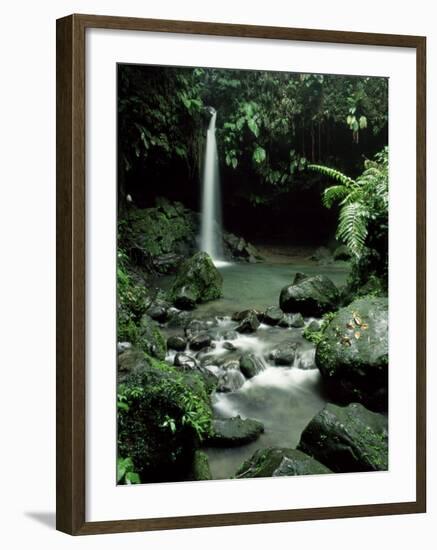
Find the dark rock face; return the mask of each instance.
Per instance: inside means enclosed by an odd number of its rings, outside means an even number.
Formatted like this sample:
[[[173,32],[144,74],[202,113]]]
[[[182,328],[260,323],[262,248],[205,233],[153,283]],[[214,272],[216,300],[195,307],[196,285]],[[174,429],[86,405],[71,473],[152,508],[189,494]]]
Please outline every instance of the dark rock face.
[[[261,319],[263,314],[259,311],[255,309],[246,309],[248,310],[239,311],[234,313],[231,317],[233,321],[239,322],[241,321],[250,314],[254,313],[253,314],[260,320]]]
[[[197,214],[187,209],[180,203],[170,203],[167,199],[157,198],[155,208],[140,209],[132,208],[127,215],[127,224],[130,230],[124,234],[124,246],[131,254],[139,265],[163,273],[175,272],[184,257],[190,256],[196,249],[196,238],[198,231],[199,220]]]
[[[346,307],[339,310],[324,331],[322,341],[317,345],[316,354],[316,363],[320,371],[327,391],[331,399],[340,403],[360,402],[373,409],[380,410],[387,407],[388,380],[388,300],[384,298],[367,297],[356,300]]]
[[[183,337],[179,336],[172,336],[168,338],[167,343],[167,348],[182,352],[186,349],[186,341]]]
[[[336,472],[362,472],[388,469],[388,441],[387,418],[380,414],[369,411],[360,404],[354,403],[346,407],[341,407],[329,404],[313,418],[303,432],[298,448],[321,462]]]
[[[272,447],[265,449],[258,449],[251,458],[244,462],[235,475],[236,478],[253,478],[268,477],[325,474],[333,472],[315,459],[296,449]]]
[[[154,321],[146,314],[140,319],[139,330],[139,335],[137,345],[145,352],[149,355],[158,359],[162,360],[165,358],[166,350],[166,343],[155,321]]]
[[[256,331],[260,325],[260,321],[254,311],[249,311],[236,328],[236,331],[240,333],[252,333]]]
[[[339,294],[338,290],[334,284],[328,277],[321,275],[307,277],[297,283],[283,288],[280,295],[280,306],[283,311],[289,313],[300,313],[305,316],[320,316],[325,313],[336,309],[339,301]]]
[[[162,301],[157,301],[153,303],[147,310],[147,314],[154,320],[160,323],[163,323],[167,321],[170,315],[169,310],[171,306],[167,303]]]
[[[204,348],[206,348],[210,346],[212,341],[211,337],[208,334],[204,333],[200,333],[196,335],[190,340],[190,348],[195,351],[198,351]]]
[[[269,325],[274,326],[280,323],[284,315],[281,309],[275,306],[270,306],[272,307],[267,308],[262,317],[263,322]]]
[[[150,361],[147,356],[144,352],[134,347],[131,347],[118,354],[117,360],[118,372],[118,383],[122,382],[128,375],[134,372],[140,371],[149,365]]]
[[[212,433],[206,443],[211,446],[228,447],[243,445],[256,440],[264,431],[264,427],[262,423],[251,419],[243,419],[238,416],[233,418],[220,420],[213,420],[212,427]]]
[[[223,235],[223,240],[224,248],[228,251],[227,255],[241,261],[246,261],[250,263],[255,263],[258,261],[262,261],[263,258],[255,247],[249,243],[243,238],[230,233],[225,232]]]
[[[269,358],[274,361],[275,365],[280,366],[293,366],[296,354],[297,345],[294,343],[290,343],[288,344],[284,344],[274,350],[269,354]]]
[[[260,359],[260,358],[255,355],[250,353],[245,355],[241,357],[240,362],[240,369],[243,375],[247,378],[251,378],[255,376],[266,368]]]
[[[204,252],[199,252],[183,263],[170,292],[171,298],[176,306],[182,309],[192,309],[196,303],[201,303],[221,298],[223,281],[222,276],[214,265],[209,255]]]

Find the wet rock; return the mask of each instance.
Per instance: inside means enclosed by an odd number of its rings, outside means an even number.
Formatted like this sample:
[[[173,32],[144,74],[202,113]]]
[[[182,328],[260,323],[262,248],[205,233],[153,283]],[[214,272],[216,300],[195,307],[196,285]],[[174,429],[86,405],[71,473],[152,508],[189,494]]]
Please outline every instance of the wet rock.
[[[334,310],[337,308],[339,301],[339,294],[338,290],[332,281],[327,277],[323,275],[308,277],[295,284],[290,285],[283,288],[280,295],[280,306],[283,311],[289,313],[300,313],[305,316],[320,316],[326,312]]]
[[[308,278],[308,275],[305,274],[301,272],[296,272],[294,276],[292,284],[295,285]]]
[[[220,392],[227,393],[236,391],[242,387],[245,383],[245,379],[240,370],[236,369],[229,369],[220,375],[217,387],[217,391]]]
[[[228,341],[225,341],[223,344],[223,348],[230,351],[233,351],[237,349],[235,345]]]
[[[318,321],[314,320],[313,320],[309,322],[306,328],[306,331],[309,332],[318,332],[320,329],[320,324]]]
[[[206,252],[199,252],[184,262],[170,291],[170,295],[175,305],[183,309],[191,309],[197,303],[201,303],[217,299],[221,297],[222,293],[223,280],[221,275],[213,263],[211,258]]]
[[[174,359],[174,365],[178,367],[182,367],[185,369],[189,369],[191,370],[196,369],[200,366],[199,365],[198,361],[193,357],[187,354],[181,353],[177,353]]]
[[[211,446],[226,447],[240,446],[256,440],[264,431],[264,427],[262,423],[251,419],[243,419],[239,416],[233,418],[220,420],[213,420],[212,427],[212,433],[206,443]]]
[[[170,252],[170,253],[163,254],[153,257],[152,262],[154,269],[158,272],[162,274],[167,274],[176,273],[178,269],[183,261],[183,257],[182,255]]]
[[[296,354],[297,344],[295,343],[289,343],[287,344],[283,344],[279,347],[272,351],[269,355],[269,359],[273,361],[275,365],[280,366],[293,366]]]
[[[257,315],[251,310],[240,322],[238,326],[236,327],[236,331],[240,333],[252,333],[256,331],[260,325],[260,321],[258,319]]]
[[[229,255],[235,259],[245,261],[252,263],[256,263],[258,261],[262,261],[262,257],[257,249],[243,238],[230,233],[225,232],[223,235],[223,239],[225,248],[228,252],[228,256]]]
[[[167,321],[169,317],[168,308],[169,310],[170,305],[165,303],[155,302],[147,309],[147,314],[154,320],[160,323],[163,323]]]
[[[316,349],[316,363],[320,371],[327,392],[331,400],[341,403],[359,402],[372,409],[383,410],[387,408],[388,377],[388,298],[367,297],[356,300],[346,307],[339,310],[327,326]]]
[[[184,328],[190,321],[192,317],[192,313],[188,311],[180,311],[175,308],[172,308],[172,313],[168,322],[167,325],[168,328]]]
[[[263,317],[263,313],[255,309],[247,309],[242,311],[234,312],[232,316],[232,318],[231,316],[232,321],[240,322],[250,314],[254,314],[258,319],[259,320]]]
[[[273,326],[277,325],[282,319],[284,315],[281,309],[275,306],[270,306],[272,307],[267,308],[262,317],[262,321],[267,324]]]
[[[236,331],[231,330],[224,333],[223,337],[227,340],[232,341],[237,339],[239,335],[238,334]]]
[[[185,350],[187,345],[186,341],[183,337],[179,336],[172,336],[168,338],[167,343],[167,348],[170,349],[177,351],[181,351],[180,352]]]
[[[300,328],[304,327],[305,322],[303,316],[299,313],[295,313],[297,314],[284,314],[281,320],[278,324],[280,326],[284,328]]]
[[[247,460],[241,465],[235,476],[237,478],[253,478],[303,475],[312,475],[332,473],[332,471],[318,461],[299,450],[288,448],[271,447],[266,449],[259,449]]]
[[[240,358],[240,369],[243,375],[247,378],[252,378],[265,369],[265,366],[263,362],[260,358],[253,354],[246,354]]]
[[[190,340],[190,348],[195,351],[198,351],[204,348],[210,347],[212,342],[211,338],[208,334],[204,333],[200,333],[196,335]]]
[[[129,347],[131,348],[126,349],[119,354],[117,358],[118,374],[118,381],[121,382],[124,380],[127,375],[135,371],[139,371],[145,367],[150,363],[150,359],[148,359],[144,352],[134,347]]]
[[[361,472],[388,469],[388,442],[387,419],[384,415],[370,411],[360,404],[354,403],[343,408],[330,403],[312,419],[302,434],[298,448],[321,462],[336,472]]]

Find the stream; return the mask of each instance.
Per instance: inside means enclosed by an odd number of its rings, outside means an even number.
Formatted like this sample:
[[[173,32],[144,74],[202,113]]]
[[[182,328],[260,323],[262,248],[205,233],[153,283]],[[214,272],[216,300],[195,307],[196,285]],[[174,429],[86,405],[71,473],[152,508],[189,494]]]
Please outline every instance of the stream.
[[[193,319],[209,320],[212,326],[210,330],[215,347],[208,355],[207,368],[219,376],[226,375],[230,382],[230,391],[213,393],[212,398],[214,418],[229,418],[239,415],[243,418],[252,418],[263,423],[265,431],[256,441],[242,446],[229,448],[206,448],[213,479],[229,479],[234,475],[242,463],[258,449],[274,446],[295,448],[306,425],[325,404],[319,392],[319,372],[314,362],[315,346],[302,337],[304,328],[282,328],[262,324],[254,334],[234,334],[231,343],[237,349],[229,351],[225,345],[238,323],[231,320],[232,313],[252,308],[264,311],[268,306],[277,305],[281,288],[290,283],[297,271],[310,275],[322,274],[328,276],[338,287],[345,283],[348,272],[347,264],[341,263],[325,266],[310,264],[298,265],[294,263],[261,263],[257,264],[233,263],[219,267],[223,277],[223,297],[215,301],[199,305],[193,313]],[[264,369],[251,379],[245,379],[239,371],[225,362],[238,354],[251,353],[259,358]],[[294,364],[288,367],[276,366],[268,354],[280,344],[296,343],[297,349]],[[172,276],[160,279],[160,286],[166,288],[171,284]],[[181,333],[181,329],[166,329],[162,330],[168,336]],[[173,362],[175,352],[168,352],[167,361]],[[198,352],[187,350],[187,354],[194,356]],[[314,318],[305,318],[306,325]]]

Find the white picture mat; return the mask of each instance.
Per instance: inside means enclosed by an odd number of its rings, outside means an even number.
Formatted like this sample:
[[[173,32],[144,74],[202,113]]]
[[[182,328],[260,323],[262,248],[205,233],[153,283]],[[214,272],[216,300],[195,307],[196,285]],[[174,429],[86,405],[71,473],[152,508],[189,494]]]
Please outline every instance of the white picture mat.
[[[89,29],[86,33],[86,71],[87,213],[86,412],[86,521],[175,516],[410,501],[415,499],[415,383],[416,261],[415,182],[416,126],[415,51],[411,49],[355,46],[282,41],[178,35],[169,34]],[[116,277],[116,63],[131,63],[236,68],[382,76],[389,77],[390,201],[390,335],[389,448],[390,468],[388,472],[291,477],[287,478],[151,484],[135,486],[115,486],[116,444]]]

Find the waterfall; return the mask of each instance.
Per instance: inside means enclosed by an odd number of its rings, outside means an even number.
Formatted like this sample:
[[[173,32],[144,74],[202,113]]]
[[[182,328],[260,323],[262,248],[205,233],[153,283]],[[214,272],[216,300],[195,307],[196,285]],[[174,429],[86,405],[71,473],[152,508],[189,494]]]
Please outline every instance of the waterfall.
[[[208,107],[211,117],[208,128],[207,133],[202,185],[203,185],[202,199],[200,247],[202,251],[207,252],[212,258],[215,264],[221,263],[223,255],[221,217],[221,201],[219,183],[218,158],[216,139],[216,119],[217,113],[212,107]]]

